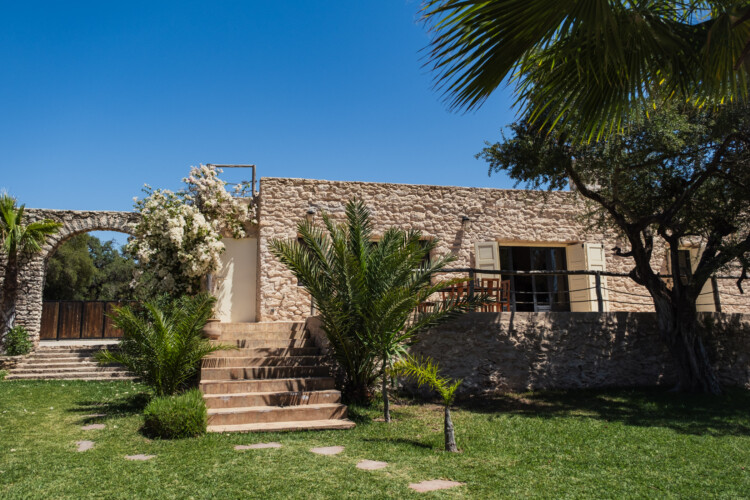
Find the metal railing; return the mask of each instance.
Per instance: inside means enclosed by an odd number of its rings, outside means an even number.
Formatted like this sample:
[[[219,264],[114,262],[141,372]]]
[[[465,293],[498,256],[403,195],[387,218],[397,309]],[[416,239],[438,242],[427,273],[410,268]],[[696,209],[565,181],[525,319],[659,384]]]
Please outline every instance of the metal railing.
[[[605,271],[579,270],[572,271],[562,270],[536,270],[530,271],[508,270],[488,270],[472,268],[451,268],[442,270],[439,274],[468,274],[468,281],[469,295],[474,296],[477,285],[477,275],[485,275],[517,277],[570,276],[594,276],[594,285],[582,288],[570,289],[566,286],[559,289],[539,291],[533,290],[518,290],[512,283],[510,292],[512,310],[516,310],[517,305],[532,305],[536,308],[537,304],[536,297],[547,295],[550,299],[548,303],[551,308],[554,303],[551,297],[557,295],[566,295],[568,300],[558,303],[558,305],[568,305],[578,303],[592,303],[594,299],[576,300],[570,300],[570,294],[595,290],[596,311],[604,313],[605,303],[629,305],[650,305],[653,297],[647,293],[636,293],[602,285],[602,277],[610,277],[631,279],[629,274]],[[721,312],[721,295],[718,288],[718,280],[737,280],[739,276],[726,276],[716,275],[711,277],[712,290],[699,295],[711,295],[716,312]],[[605,298],[605,291],[617,295],[647,299],[642,301],[614,299],[608,296]],[[533,301],[518,300],[518,296],[526,297],[531,296]],[[661,275],[657,277],[664,279],[675,279],[672,275]],[[748,296],[724,292],[723,295],[742,297]]]

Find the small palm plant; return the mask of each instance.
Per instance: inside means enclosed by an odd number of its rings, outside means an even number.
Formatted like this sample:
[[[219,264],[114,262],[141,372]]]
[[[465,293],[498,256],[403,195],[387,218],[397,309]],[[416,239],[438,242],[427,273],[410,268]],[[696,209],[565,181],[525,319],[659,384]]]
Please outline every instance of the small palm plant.
[[[0,303],[0,315],[2,315],[2,325],[0,325],[0,338],[14,326],[15,318],[15,307],[18,290],[18,274],[22,256],[40,252],[47,237],[58,232],[61,224],[48,219],[24,224],[25,205],[17,206],[16,199],[4,192],[0,197],[0,242],[6,261],[2,290],[2,299]]]
[[[385,422],[390,421],[387,371],[394,361],[404,355],[408,346],[415,342],[420,332],[469,310],[483,299],[463,299],[435,304],[429,312],[415,313],[419,306],[444,287],[466,280],[458,279],[433,283],[433,277],[456,258],[450,254],[431,260],[427,258],[437,244],[436,240],[423,241],[420,231],[409,231],[393,228],[386,230],[378,241],[374,241],[370,212],[360,200],[352,199],[346,205],[346,224],[336,224],[324,213],[322,217],[325,230],[307,221],[299,222],[297,230],[301,240],[273,240],[270,249],[291,271],[313,298],[334,357],[345,372],[344,393],[351,402],[369,403],[372,386],[381,375]]]
[[[164,306],[157,301],[146,302],[143,312],[136,311],[129,306],[116,308],[113,317],[113,324],[122,330],[123,336],[119,346],[119,350],[113,351],[104,350],[97,353],[97,359],[101,364],[112,363],[122,364],[135,374],[140,376],[145,383],[152,388],[157,396],[166,396],[176,394],[197,373],[201,359],[212,352],[224,349],[230,349],[234,346],[214,345],[203,336],[202,330],[211,315],[215,299],[208,294],[204,293],[196,296],[183,296]]]
[[[440,375],[439,364],[428,358],[408,357],[401,360],[392,367],[394,373],[414,378],[419,386],[427,385],[438,393],[443,400],[444,408],[444,426],[445,450],[449,452],[459,452],[455,441],[454,428],[451,417],[450,406],[454,401],[457,390],[463,379],[454,380]]]

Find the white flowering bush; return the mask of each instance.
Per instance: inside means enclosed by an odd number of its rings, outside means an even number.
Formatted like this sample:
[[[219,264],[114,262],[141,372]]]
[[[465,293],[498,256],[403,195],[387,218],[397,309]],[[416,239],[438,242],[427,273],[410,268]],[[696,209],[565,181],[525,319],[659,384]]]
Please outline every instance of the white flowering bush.
[[[135,209],[143,216],[135,230],[134,238],[129,241],[126,250],[137,258],[139,277],[148,276],[150,285],[154,292],[165,292],[173,294],[191,294],[199,291],[202,278],[220,267],[220,254],[224,251],[222,235],[240,238],[245,236],[245,223],[255,222],[255,204],[234,197],[226,189],[226,184],[217,177],[220,172],[210,166],[191,167],[191,175],[183,180],[188,186],[186,190],[175,192],[144,186],[146,197],[140,200],[135,199]],[[241,195],[246,193],[237,191]]]
[[[187,194],[194,204],[207,219],[219,222],[220,230],[225,234],[230,234],[235,238],[241,238],[245,236],[245,225],[249,222],[256,222],[255,203],[248,203],[243,198],[247,196],[251,186],[246,182],[236,185],[233,194],[227,191],[225,182],[218,178],[218,174],[223,171],[203,164],[198,167],[191,167],[190,175],[182,180],[188,185]]]

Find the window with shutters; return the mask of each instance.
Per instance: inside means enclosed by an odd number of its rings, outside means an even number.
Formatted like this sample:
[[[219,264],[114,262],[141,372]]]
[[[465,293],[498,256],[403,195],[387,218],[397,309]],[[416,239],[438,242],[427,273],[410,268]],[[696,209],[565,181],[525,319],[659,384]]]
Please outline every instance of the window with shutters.
[[[530,276],[512,275],[507,278],[511,283],[511,308],[516,311],[531,311],[535,312],[550,311],[569,311],[568,286],[566,277],[560,275]],[[517,246],[511,247],[501,246],[499,250],[501,269],[512,271],[566,271],[566,258],[565,247],[555,247]]]

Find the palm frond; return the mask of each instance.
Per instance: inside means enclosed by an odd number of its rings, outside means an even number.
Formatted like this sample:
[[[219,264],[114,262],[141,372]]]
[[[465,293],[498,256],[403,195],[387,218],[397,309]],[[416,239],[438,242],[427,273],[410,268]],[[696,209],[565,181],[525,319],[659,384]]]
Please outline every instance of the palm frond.
[[[414,356],[416,357],[405,357],[393,366],[392,372],[415,379],[418,385],[422,386],[426,385],[437,392],[443,400],[444,403],[447,407],[453,403],[458,388],[462,382],[462,379],[453,380],[440,374],[440,369],[438,363],[427,357]]]
[[[714,1],[670,2],[663,0],[644,2],[614,2],[610,0],[428,0],[422,5],[423,18],[433,35],[429,48],[427,64],[436,74],[436,86],[443,94],[450,108],[470,110],[481,106],[497,88],[505,84],[514,87],[519,114],[530,118],[539,129],[550,129],[560,123],[571,125],[576,121],[581,141],[618,133],[640,107],[644,99],[660,88],[661,94],[696,100],[696,104],[746,99],[748,91],[748,58],[750,43],[750,8],[744,3]]]

